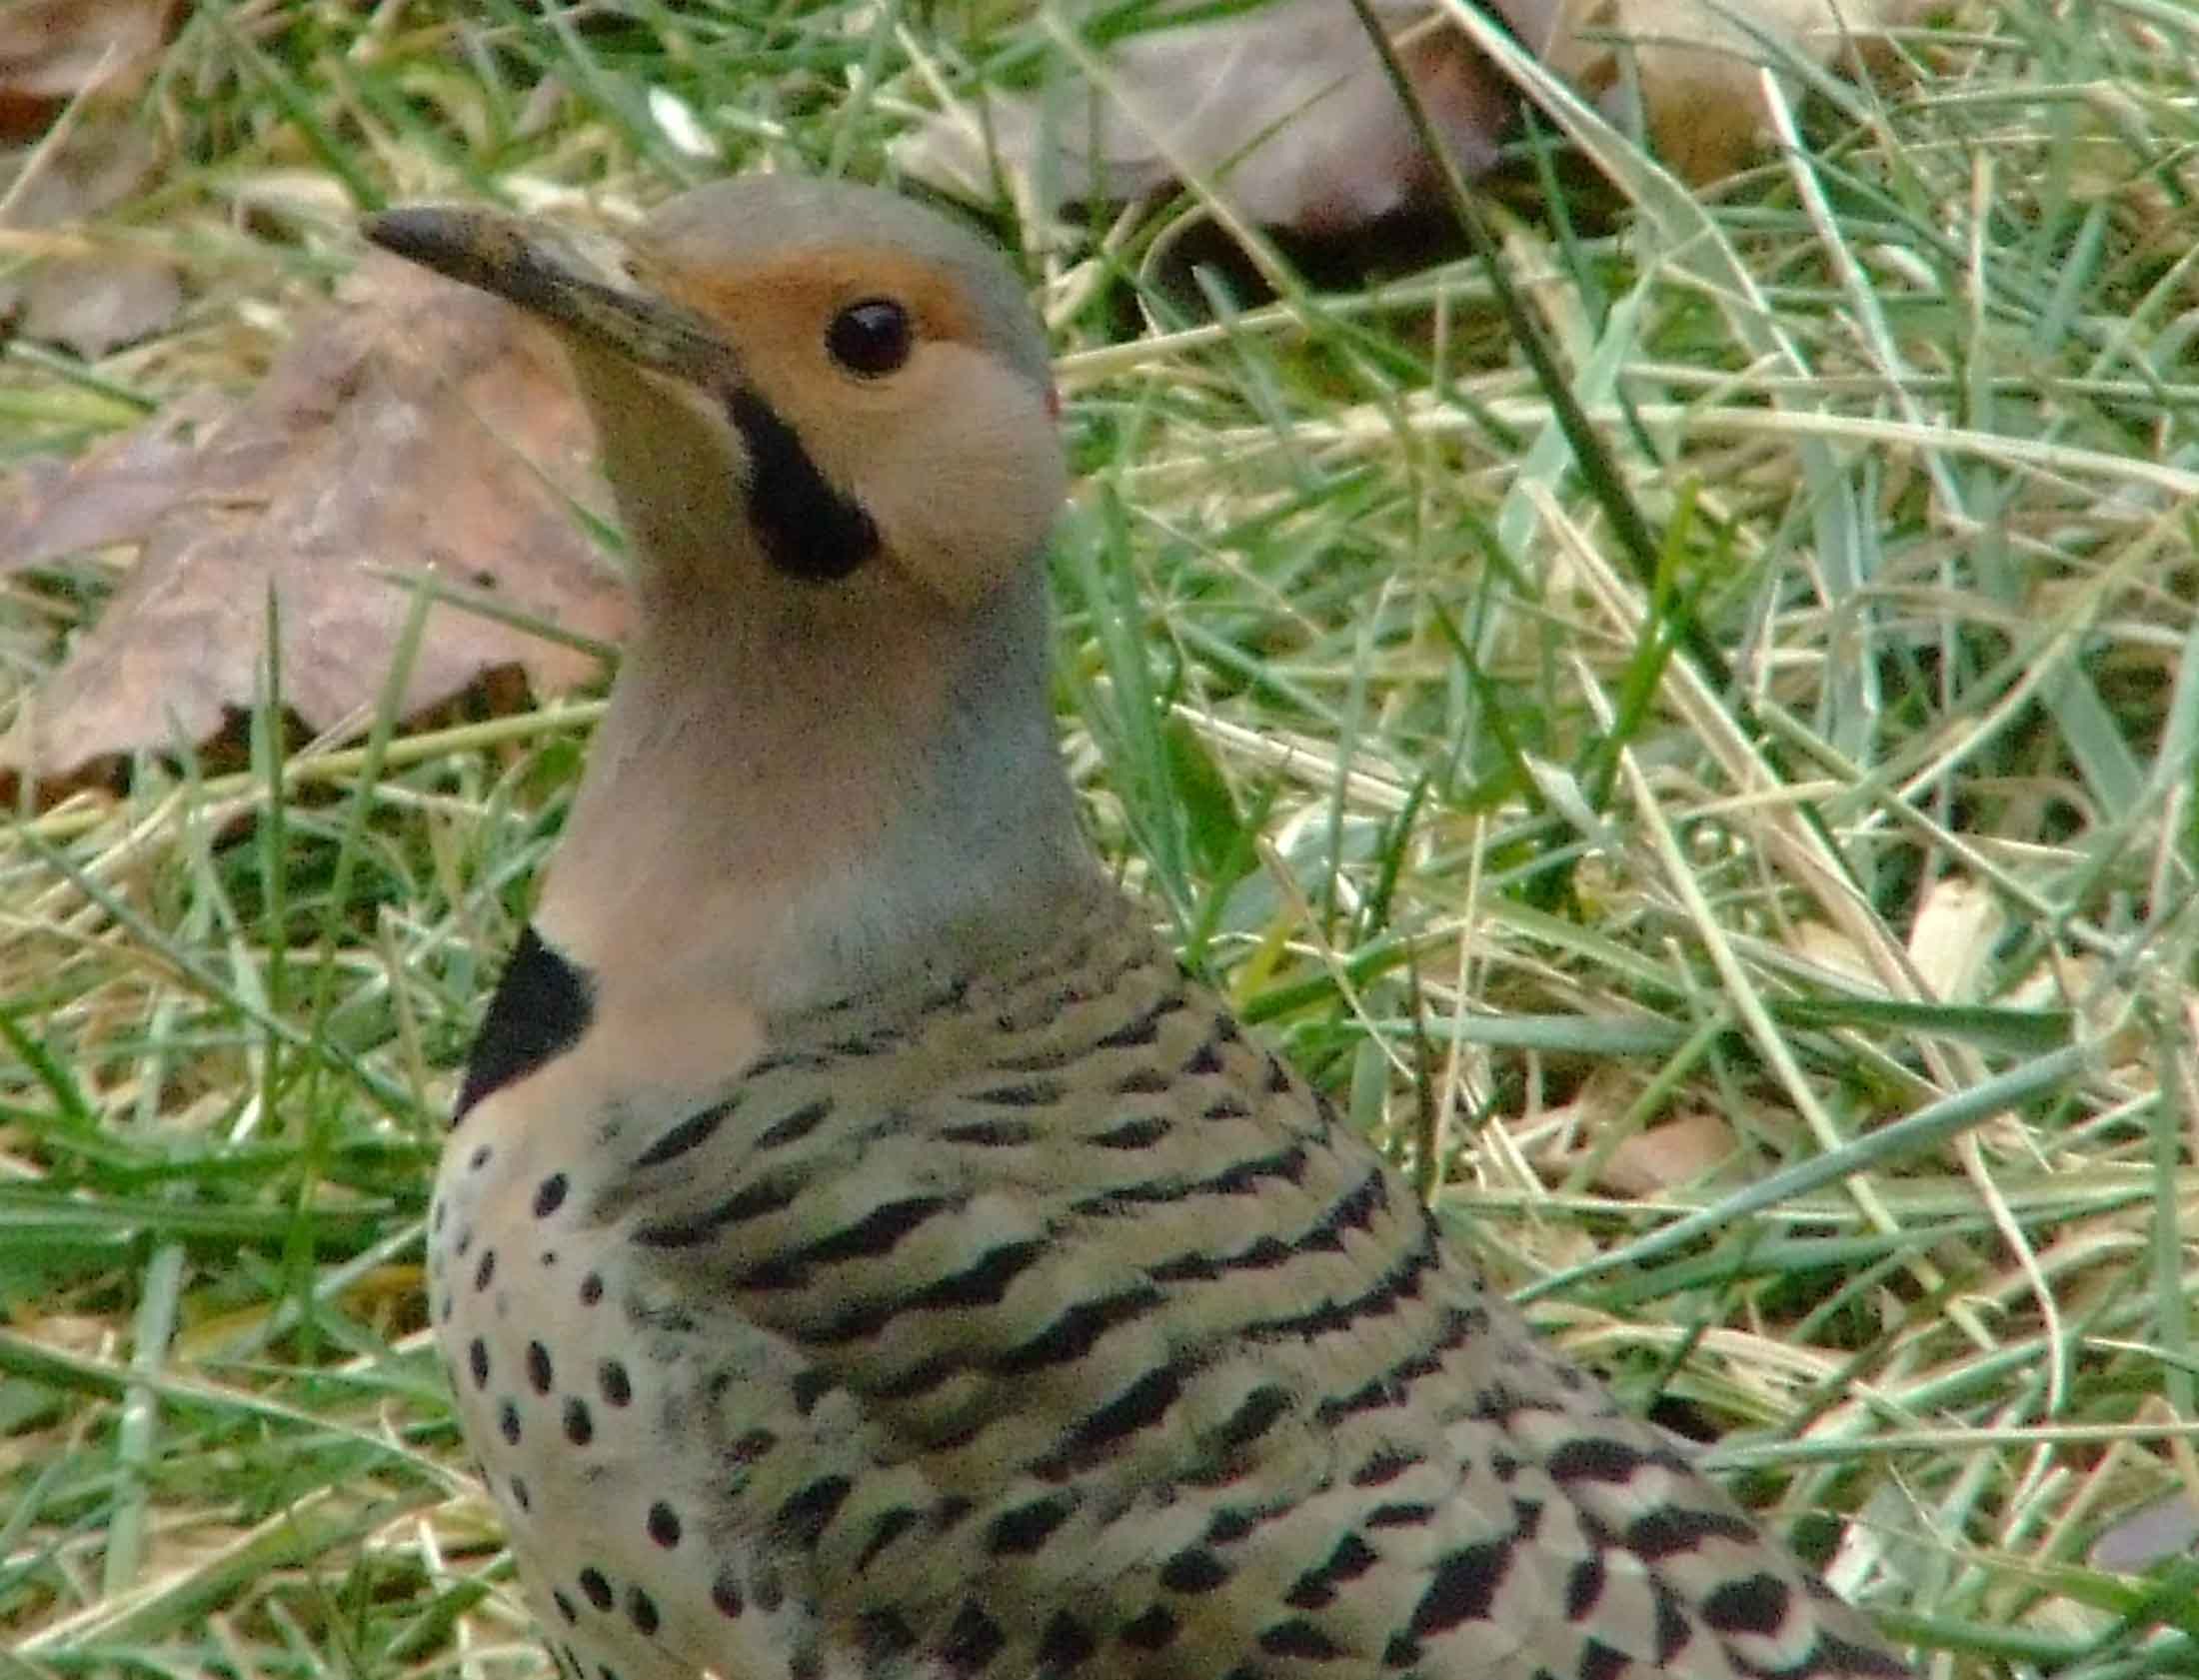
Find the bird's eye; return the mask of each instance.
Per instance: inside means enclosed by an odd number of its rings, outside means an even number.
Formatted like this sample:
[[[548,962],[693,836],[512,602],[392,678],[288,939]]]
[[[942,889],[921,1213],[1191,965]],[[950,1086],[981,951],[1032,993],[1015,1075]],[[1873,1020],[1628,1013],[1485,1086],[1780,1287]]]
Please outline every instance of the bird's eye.
[[[833,359],[852,373],[875,378],[892,373],[907,363],[914,344],[914,328],[906,308],[890,299],[877,298],[854,303],[833,318],[826,335],[826,346]]]

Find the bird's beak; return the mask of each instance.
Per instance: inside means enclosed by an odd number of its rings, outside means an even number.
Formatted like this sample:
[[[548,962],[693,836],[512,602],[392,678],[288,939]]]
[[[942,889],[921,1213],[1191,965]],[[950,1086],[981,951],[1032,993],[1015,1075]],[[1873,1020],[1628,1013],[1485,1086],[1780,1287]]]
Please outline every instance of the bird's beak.
[[[571,335],[642,367],[698,386],[723,390],[740,383],[739,357],[702,316],[639,285],[632,275],[624,249],[608,238],[588,241],[535,221],[474,207],[414,206],[366,216],[361,229],[371,242],[425,267],[509,301]]]

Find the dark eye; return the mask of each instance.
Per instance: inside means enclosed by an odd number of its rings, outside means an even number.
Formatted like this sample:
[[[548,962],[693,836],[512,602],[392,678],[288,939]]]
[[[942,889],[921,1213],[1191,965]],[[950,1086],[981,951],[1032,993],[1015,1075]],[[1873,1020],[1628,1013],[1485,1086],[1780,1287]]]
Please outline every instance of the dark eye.
[[[826,345],[833,359],[852,373],[876,378],[896,371],[906,363],[913,349],[914,328],[907,311],[900,304],[888,299],[869,299],[849,306],[834,317],[827,331]]]

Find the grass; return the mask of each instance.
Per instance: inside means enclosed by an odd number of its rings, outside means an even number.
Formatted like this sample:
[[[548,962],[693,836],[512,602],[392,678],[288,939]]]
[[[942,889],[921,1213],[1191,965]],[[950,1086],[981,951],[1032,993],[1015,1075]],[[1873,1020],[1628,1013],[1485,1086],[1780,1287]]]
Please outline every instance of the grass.
[[[1705,1440],[1728,1480],[1939,1676],[2199,1673],[2186,1521],[2199,1506],[2189,1210],[2199,1196],[2199,556],[2194,556],[2199,22],[2176,6],[2014,1],[1907,34],[1873,86],[1826,83],[1784,111],[1790,150],[1710,195],[1690,194],[1553,90],[1545,125],[1603,185],[1494,212],[1507,261],[1649,538],[1637,552],[1579,471],[1481,269],[1463,260],[1335,293],[1285,280],[1280,300],[1183,319],[1154,281],[1167,205],[1104,242],[1075,228],[1032,261],[1058,339],[1079,488],[1058,549],[1062,727],[1098,843],[1211,978],[1414,1172],[1456,1237],[1631,1404]],[[241,768],[146,759],[124,794],[21,815],[0,846],[0,1676],[544,1674],[422,1323],[420,1222],[454,1073],[580,769],[593,706],[552,705],[483,722],[371,729],[302,754],[263,711]],[[355,254],[352,211],[420,195],[649,201],[730,164],[879,171],[914,120],[1061,49],[1039,22],[936,37],[918,12],[809,1],[603,13],[201,4],[133,110],[170,162],[143,197],[88,233],[172,250],[195,300],[173,331],[86,369],[17,343],[0,362],[7,459],[80,449],[203,380],[242,390]],[[112,586],[100,556],[4,582],[4,687],[18,698]],[[712,164],[667,138],[669,97],[722,149]]]

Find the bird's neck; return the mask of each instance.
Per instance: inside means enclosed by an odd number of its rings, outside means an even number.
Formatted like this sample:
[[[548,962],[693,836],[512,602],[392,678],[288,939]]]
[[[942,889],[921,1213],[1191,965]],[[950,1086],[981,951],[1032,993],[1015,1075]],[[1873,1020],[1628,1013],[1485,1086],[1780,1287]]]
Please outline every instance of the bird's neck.
[[[986,609],[977,625],[905,615],[877,625],[805,611],[803,601],[727,603],[689,589],[643,589],[642,631],[629,651],[537,915],[544,937],[604,983],[672,989],[706,985],[767,1017],[929,979],[950,980],[1046,937],[1051,925],[1107,890],[1080,837],[1046,699],[1045,589],[1033,574]]]

